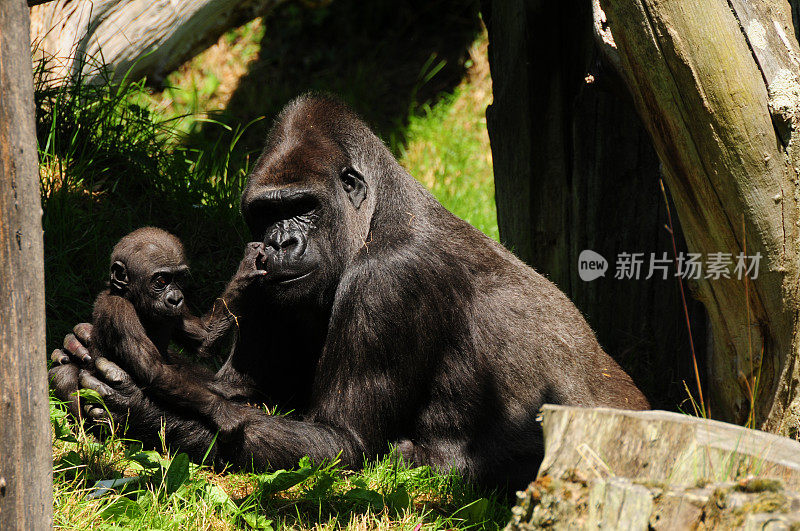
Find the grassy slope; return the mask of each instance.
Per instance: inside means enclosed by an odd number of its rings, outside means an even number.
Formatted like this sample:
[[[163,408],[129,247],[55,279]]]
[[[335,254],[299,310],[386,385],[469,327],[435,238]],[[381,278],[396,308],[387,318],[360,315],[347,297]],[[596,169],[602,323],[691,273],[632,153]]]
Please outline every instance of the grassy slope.
[[[497,226],[491,153],[486,126],[485,110],[492,100],[491,84],[487,56],[488,39],[483,33],[471,47],[469,65],[466,79],[450,94],[431,107],[426,105],[422,115],[411,116],[406,132],[407,144],[400,146],[400,161],[409,172],[417,178],[451,211],[495,239],[499,238]]]
[[[488,38],[482,31],[468,49],[462,80],[452,89],[436,95],[436,103],[414,103],[405,123],[376,111],[358,109],[382,129],[383,135],[405,168],[425,185],[450,210],[492,237],[498,239],[491,154],[484,110],[492,101],[492,91],[487,54]],[[272,60],[260,61],[256,43],[265,38],[265,27],[261,19],[257,19],[225,35],[217,44],[168,77],[168,88],[153,97],[149,104],[169,119],[178,117],[177,125],[182,131],[193,132],[195,140],[203,137],[197,117],[225,122],[233,118],[225,109],[235,94],[236,85],[251,65],[264,76],[268,77],[276,73],[258,65]],[[418,93],[425,87],[424,79],[433,81],[445,65],[434,58],[423,63],[413,92]],[[253,106],[262,95],[245,92],[245,96]],[[239,112],[240,122],[261,118]],[[274,113],[278,107],[261,105],[263,110]],[[335,87],[322,87],[311,85],[309,89],[335,90]],[[348,94],[337,93],[349,100]]]
[[[286,35],[273,35],[261,48],[265,24],[258,19],[224,36],[219,43],[172,75],[168,82],[172,87],[156,93],[137,85],[122,93],[98,88],[89,94],[38,87],[38,119],[45,213],[48,331],[48,344],[53,349],[67,328],[88,315],[93,294],[103,287],[107,254],[118,237],[139,225],[154,224],[169,228],[185,240],[194,267],[194,302],[210,301],[233,269],[246,236],[237,211],[237,197],[264,126],[256,125],[256,140],[238,139],[237,125],[275,112],[293,89],[277,89],[275,99],[260,107],[253,87],[267,82],[252,75],[273,76],[276,59],[269,51],[298,43],[305,29],[287,24]],[[440,475],[425,468],[409,470],[391,456],[357,474],[334,468],[304,470],[309,477],[288,490],[272,493],[283,476],[215,472],[171,458],[166,440],[161,452],[141,452],[135,443],[126,444],[114,437],[100,441],[85,433],[53,403],[56,527],[75,529],[106,527],[177,529],[229,529],[263,525],[330,528],[495,528],[508,520],[507,508],[486,494],[477,493],[457,477]],[[398,109],[369,111],[375,99],[355,104],[386,138],[406,168],[423,182],[450,209],[496,239],[491,161],[483,111],[491,99],[484,34],[479,34],[461,68],[450,73],[435,56],[422,52],[416,65],[398,67],[399,75],[416,67],[418,75],[405,90]],[[96,481],[125,475],[143,478],[123,491],[97,499],[86,498]],[[312,17],[310,24],[327,27],[341,13],[298,13],[290,11],[272,17],[273,28],[289,18]],[[368,69],[395,51],[379,49],[365,59],[359,75],[368,82],[374,77]],[[353,93],[342,95],[349,100],[368,91],[368,83],[354,83]],[[303,87],[303,73],[289,73],[286,85]]]

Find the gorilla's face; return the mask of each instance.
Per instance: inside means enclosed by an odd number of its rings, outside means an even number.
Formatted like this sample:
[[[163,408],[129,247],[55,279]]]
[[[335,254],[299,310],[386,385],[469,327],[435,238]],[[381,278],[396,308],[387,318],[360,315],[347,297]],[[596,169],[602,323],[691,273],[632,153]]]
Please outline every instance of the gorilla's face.
[[[152,227],[143,227],[132,232],[119,241],[112,252],[112,261],[110,269],[110,287],[112,292],[122,295],[132,303],[141,319],[162,324],[173,324],[182,317],[184,297],[182,290],[189,271],[184,255],[182,243],[176,237],[160,229]]]
[[[285,140],[265,151],[250,177],[242,199],[242,210],[254,239],[265,243],[266,259],[263,265],[267,272],[262,284],[265,294],[274,302],[281,304],[318,304],[332,296],[346,265],[364,242],[367,230],[363,226],[365,217],[358,214],[369,190],[363,176],[352,167],[342,149],[325,137],[305,135],[303,139]]]

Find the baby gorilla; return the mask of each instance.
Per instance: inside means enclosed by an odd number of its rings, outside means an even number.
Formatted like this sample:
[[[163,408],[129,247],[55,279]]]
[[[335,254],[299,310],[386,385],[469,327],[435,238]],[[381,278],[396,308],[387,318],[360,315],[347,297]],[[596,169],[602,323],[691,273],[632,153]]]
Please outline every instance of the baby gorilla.
[[[94,359],[104,357],[122,366],[151,397],[168,401],[173,406],[198,413],[215,425],[224,436],[240,428],[242,417],[224,394],[215,389],[213,375],[206,369],[188,364],[169,350],[170,343],[174,342],[205,357],[226,334],[234,321],[244,289],[254,280],[267,273],[257,267],[264,256],[263,243],[249,243],[238,270],[220,298],[223,308],[216,304],[209,315],[202,318],[192,315],[185,306],[182,285],[189,271],[180,239],[167,232],[151,226],[134,231],[121,239],[112,251],[109,288],[99,294],[94,304],[89,355]],[[70,377],[62,371],[50,376],[56,378],[77,377],[73,369]],[[69,398],[74,410],[77,405],[76,398]]]

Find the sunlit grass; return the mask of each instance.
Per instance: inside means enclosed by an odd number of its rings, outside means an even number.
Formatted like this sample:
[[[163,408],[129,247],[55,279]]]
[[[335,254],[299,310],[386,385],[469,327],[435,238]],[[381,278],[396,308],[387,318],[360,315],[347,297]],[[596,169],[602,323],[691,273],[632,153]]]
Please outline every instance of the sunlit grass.
[[[168,440],[160,451],[144,450],[134,441],[123,441],[111,432],[98,439],[85,433],[75,421],[67,415],[58,401],[52,400],[51,417],[53,427],[55,528],[74,529],[118,528],[148,529],[276,529],[288,527],[306,529],[381,529],[412,528],[431,529],[469,528],[498,529],[508,518],[508,508],[490,493],[482,493],[454,474],[442,474],[427,467],[409,468],[394,452],[377,461],[368,461],[360,472],[344,470],[337,462],[316,464],[304,457],[293,470],[263,473],[215,471],[206,466],[190,463],[185,455],[170,453]],[[129,482],[98,496],[98,480],[129,478]]]

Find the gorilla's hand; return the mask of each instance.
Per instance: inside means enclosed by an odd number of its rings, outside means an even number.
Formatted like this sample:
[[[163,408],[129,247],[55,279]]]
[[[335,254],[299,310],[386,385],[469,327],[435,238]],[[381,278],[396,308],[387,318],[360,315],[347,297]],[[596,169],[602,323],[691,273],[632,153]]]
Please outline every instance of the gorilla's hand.
[[[49,378],[56,397],[66,403],[71,413],[77,417],[81,417],[81,405],[79,397],[75,394],[79,388],[79,374],[82,368],[90,368],[93,364],[88,349],[91,339],[92,325],[88,323],[80,323],[74,327],[73,332],[64,337],[63,349],[55,349],[51,355],[52,367],[49,372]]]
[[[267,257],[263,242],[251,242],[246,245],[244,256],[235,274],[229,282],[220,298],[229,316],[235,321],[241,309],[242,298],[247,288],[257,280],[266,276],[268,272],[262,268]],[[213,324],[209,335],[211,339],[207,339],[207,343],[215,341],[230,325],[230,319]]]
[[[73,328],[73,332],[64,337],[63,349],[55,349],[51,355],[53,365],[48,374],[56,396],[66,403],[71,413],[76,416],[99,421],[108,421],[108,414],[100,404],[83,404],[75,393],[81,388],[93,389],[102,397],[114,419],[122,421],[136,399],[141,403],[143,395],[126,373],[116,365],[104,358],[93,359],[89,352],[93,325],[89,323],[80,323]]]
[[[125,424],[129,415],[135,416],[146,408],[147,401],[142,391],[133,381],[127,373],[114,363],[104,358],[98,358],[95,362],[95,369],[94,374],[86,370],[81,370],[79,374],[79,384],[82,389],[90,389],[98,393],[106,406],[107,411],[99,404],[88,404],[84,407],[87,417],[100,421],[107,421],[111,419],[118,425]]]

